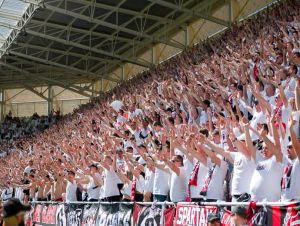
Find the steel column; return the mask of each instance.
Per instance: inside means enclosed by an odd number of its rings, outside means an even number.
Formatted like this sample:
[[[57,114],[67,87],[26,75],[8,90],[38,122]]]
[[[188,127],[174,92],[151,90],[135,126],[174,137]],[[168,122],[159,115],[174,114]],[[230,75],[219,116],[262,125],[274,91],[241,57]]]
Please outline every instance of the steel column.
[[[53,110],[53,90],[51,85],[49,85],[48,88],[48,98],[47,102],[48,106],[48,115],[50,115],[52,110]]]

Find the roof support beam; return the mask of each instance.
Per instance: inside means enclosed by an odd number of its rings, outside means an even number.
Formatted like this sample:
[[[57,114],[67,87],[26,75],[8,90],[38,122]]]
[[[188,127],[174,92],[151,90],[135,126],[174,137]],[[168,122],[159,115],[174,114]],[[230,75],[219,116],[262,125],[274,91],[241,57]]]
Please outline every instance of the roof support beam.
[[[84,58],[96,61],[102,61],[114,62],[113,60],[109,59],[105,59],[93,56],[85,55],[73,52],[68,52],[58,49],[51,48],[37,45],[33,45],[29,43],[18,42],[17,44],[19,47],[26,48],[36,49],[37,50],[49,52],[53,52],[58,54],[74,56],[75,57]],[[11,50],[18,50],[18,47],[14,48],[11,48]],[[106,79],[109,80],[109,79],[110,78]]]
[[[101,60],[103,60],[101,58],[85,55],[80,54],[72,52],[69,52],[67,53],[64,51],[52,48],[42,47],[44,46],[33,45],[26,43],[24,43],[18,42],[18,46],[20,46],[24,51],[24,48],[27,54],[28,50],[27,52],[28,49],[33,49],[41,51],[44,53],[47,53],[52,52],[57,54],[61,54],[61,57],[66,56],[72,56],[77,57],[83,59],[92,60],[102,62]],[[114,82],[118,82],[118,80],[113,78],[105,77],[104,77],[101,75],[96,75],[95,73],[91,74],[92,72],[86,72],[83,74],[87,74],[91,75],[97,79],[103,78],[110,81]],[[16,47],[17,48],[11,48],[9,52],[12,53],[12,51],[21,52],[20,48]],[[55,61],[47,59],[48,63],[50,64],[52,64],[48,62],[54,62],[56,67],[57,65],[57,63]],[[75,68],[68,65],[66,65],[62,68],[66,68],[64,67],[67,66],[73,71],[74,70],[70,68]],[[113,62],[112,60],[108,60],[106,61]],[[77,69],[76,67],[76,72],[78,73]]]
[[[85,35],[89,34],[96,37],[110,39],[112,38],[112,36],[104,33],[101,33],[93,31],[88,31],[84,29],[72,26],[67,26],[51,22],[52,21],[47,21],[47,23],[46,23],[43,21],[38,20],[34,18],[30,21],[29,27],[28,25],[27,28],[36,27],[35,25],[37,25],[41,26],[41,30],[45,30],[48,28],[54,28],[64,30],[70,32],[70,33],[73,32],[81,34],[85,34]],[[132,39],[127,38],[118,36],[118,40],[123,41],[121,42],[131,43],[132,41]],[[141,41],[136,41],[139,43],[141,43]],[[33,26],[30,26],[30,24],[33,24]]]
[[[181,48],[181,45],[168,41],[158,38],[160,39],[155,38],[151,35],[149,35],[143,32],[139,32],[135,30],[132,30],[128,28],[122,26],[107,22],[103,20],[93,18],[67,10],[57,7],[45,3],[46,8],[53,11],[66,15],[67,15],[84,20],[93,23],[101,25],[106,27],[124,32],[132,35],[137,36],[140,38],[144,38],[149,39],[153,42],[157,42],[172,46],[177,48]]]
[[[101,79],[100,78],[102,77],[98,75],[93,73],[76,68],[68,66],[51,61],[47,60],[32,56],[18,52],[13,50],[9,50],[9,54],[10,53],[16,56],[31,60],[38,62],[55,66],[67,69],[68,70],[70,70],[76,73],[79,73],[84,75],[86,74],[91,75],[95,78]],[[118,80],[113,80],[116,81]]]
[[[30,30],[26,30],[27,33],[33,35],[43,38],[61,43],[65,45],[73,46],[74,47],[83,49],[100,54],[114,58],[127,62],[134,64],[136,64],[143,67],[149,67],[153,66],[149,63],[146,63],[141,61],[129,58],[124,57],[120,55],[102,50],[98,49],[94,49],[93,47],[84,45],[79,43],[77,43],[48,35],[34,31]]]
[[[185,23],[186,21],[192,17],[192,15],[191,14],[188,18],[186,15],[183,15],[178,18],[172,24],[168,25],[165,31],[162,31],[160,30],[154,33],[153,36],[158,37],[162,36],[163,34],[171,32],[177,29],[178,29],[179,25],[181,25]],[[204,11],[205,10],[212,5],[221,0],[207,0],[203,2],[199,2],[194,8],[195,11],[200,12]],[[151,45],[151,42],[147,40],[148,41],[144,41],[140,46],[139,44],[136,48],[136,52],[138,53],[145,48],[150,45]],[[114,70],[116,68],[113,66],[110,67],[105,70],[110,72]],[[183,1],[183,6],[187,5],[193,0]],[[131,53],[130,49],[126,52],[122,54],[125,56],[130,55]],[[125,49],[129,47],[127,46],[125,46],[119,50],[120,52]],[[150,27],[149,30],[153,29],[155,25],[154,25]],[[169,17],[173,12],[166,16]],[[144,31],[147,32],[147,31],[148,30]]]
[[[23,73],[25,77],[32,78],[33,75],[37,80],[45,81],[44,82],[59,86],[70,90],[81,95],[92,98],[92,95],[89,94],[79,90],[83,88],[75,85],[69,84],[59,81],[49,78],[44,77],[36,74],[33,74],[27,71],[11,65],[0,61],[0,64],[4,66],[22,73]]]
[[[117,7],[103,3],[94,2],[85,0],[69,0],[69,1],[82,4],[93,6],[110,11],[115,11],[129,15],[148,19],[155,20],[161,23],[171,23],[172,21],[173,20],[168,18],[152,15],[148,14],[144,14],[144,13],[128,9]]]
[[[10,29],[21,30],[21,28],[17,26],[12,25],[4,22],[0,22],[0,27],[5,27]]]
[[[39,6],[32,4],[30,4],[22,16],[17,18],[18,24],[17,22],[17,27],[22,28],[25,26],[32,16],[36,10]],[[14,41],[20,32],[21,31],[17,29],[13,29],[9,35],[6,40],[3,44],[2,47],[3,50],[0,51],[0,58],[3,56],[10,46]],[[11,13],[1,11],[3,12],[0,12],[0,17],[2,13],[2,15],[3,17],[8,16],[14,16],[9,14]]]
[[[199,13],[199,12],[195,10],[191,10],[185,7],[168,2],[164,0],[151,0],[149,1],[154,2],[166,7],[176,10],[181,11],[192,16],[196,16],[209,21],[228,27],[230,26],[230,22],[229,21],[225,21],[223,20],[207,14],[205,13]]]
[[[40,97],[45,100],[48,101],[48,98],[46,97],[41,93],[40,93],[34,89],[34,88],[29,85],[28,85],[25,83],[21,84],[28,90]]]

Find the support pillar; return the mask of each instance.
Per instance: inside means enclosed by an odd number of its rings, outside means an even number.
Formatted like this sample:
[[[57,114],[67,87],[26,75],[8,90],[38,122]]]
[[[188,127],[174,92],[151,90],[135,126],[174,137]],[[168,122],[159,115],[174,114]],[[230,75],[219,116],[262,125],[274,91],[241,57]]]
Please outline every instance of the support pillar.
[[[124,65],[122,65],[121,68],[121,78],[123,82],[125,79]]]
[[[230,27],[231,27],[234,20],[233,7],[232,0],[228,0],[228,19]]]
[[[101,92],[104,92],[104,82],[102,78],[101,81]]]
[[[185,48],[188,48],[189,44],[189,34],[188,25],[185,25],[184,30],[184,42]]]
[[[5,110],[5,98],[4,91],[1,87],[0,92],[0,109],[1,107],[0,112],[1,112],[0,115],[0,121],[2,122],[4,120],[5,114],[4,116]]]
[[[92,98],[96,97],[95,96],[95,83],[93,81],[92,86]]]
[[[50,114],[53,109],[53,91],[52,86],[48,86],[48,102],[47,100],[48,106],[48,115],[50,115]]]

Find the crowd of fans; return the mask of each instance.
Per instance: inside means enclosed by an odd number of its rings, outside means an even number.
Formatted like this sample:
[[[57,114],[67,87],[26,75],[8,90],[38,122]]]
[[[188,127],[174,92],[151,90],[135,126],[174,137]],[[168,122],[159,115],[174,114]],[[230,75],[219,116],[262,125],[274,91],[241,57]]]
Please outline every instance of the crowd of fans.
[[[215,201],[219,200],[234,201],[281,201],[300,200],[300,126],[300,38],[300,8],[295,1],[285,1],[278,6],[244,22],[242,26],[235,26],[220,37],[194,47],[155,69],[145,73],[119,86],[111,92],[78,109],[48,129],[23,143],[16,150],[0,160],[0,184],[2,191],[1,197],[4,201],[13,196],[26,202],[30,200],[77,201],[153,201]]]
[[[30,117],[13,117],[11,110],[6,116],[3,121],[0,125],[0,157],[4,157],[11,152],[17,149],[18,145],[15,145],[21,140],[25,140],[30,137],[34,136],[48,128],[56,122],[60,117],[60,112],[53,112],[48,116],[39,116],[36,112]]]

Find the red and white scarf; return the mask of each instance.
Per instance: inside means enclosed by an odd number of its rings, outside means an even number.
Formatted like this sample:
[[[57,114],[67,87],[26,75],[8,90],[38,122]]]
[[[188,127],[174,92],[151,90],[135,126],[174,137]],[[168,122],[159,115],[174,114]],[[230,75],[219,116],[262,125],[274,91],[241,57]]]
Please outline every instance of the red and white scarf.
[[[130,196],[132,201],[135,201],[136,191],[136,184],[137,180],[138,179],[134,178],[132,183],[131,192]]]
[[[281,182],[281,188],[284,189],[289,188],[290,186],[290,182],[292,169],[293,165],[291,164],[289,164],[285,167],[283,175]]]
[[[188,195],[186,199],[186,202],[190,202],[191,200],[191,194],[190,187],[193,186],[197,186],[198,173],[200,165],[200,164],[199,160],[194,166],[192,171],[190,177],[188,185]]]
[[[210,169],[209,170],[207,176],[205,180],[204,185],[201,190],[200,195],[204,196],[208,195],[207,194],[208,187],[211,181],[213,173],[216,167],[216,164],[214,164],[214,166]]]

